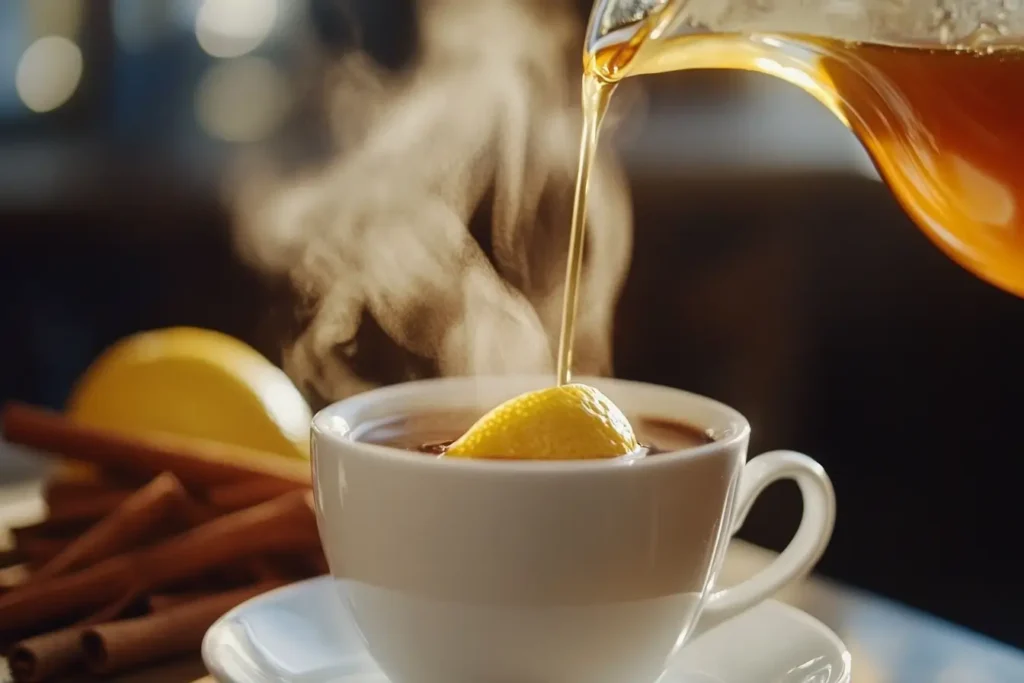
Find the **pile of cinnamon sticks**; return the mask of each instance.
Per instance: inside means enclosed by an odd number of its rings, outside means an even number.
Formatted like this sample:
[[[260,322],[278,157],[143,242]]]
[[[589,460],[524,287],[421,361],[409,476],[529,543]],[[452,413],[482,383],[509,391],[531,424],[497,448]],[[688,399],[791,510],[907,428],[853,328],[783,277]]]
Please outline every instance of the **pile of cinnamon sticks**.
[[[169,436],[130,437],[76,424],[60,415],[18,404],[5,406],[0,423],[6,441],[91,465],[96,476],[56,479],[44,489],[49,514],[37,524],[13,530],[14,547],[6,559],[18,563],[0,570],[0,636],[14,681],[43,681],[86,670],[106,674],[197,651],[207,627],[232,607],[270,588],[328,571],[318,538],[311,498],[309,464],[223,444]]]

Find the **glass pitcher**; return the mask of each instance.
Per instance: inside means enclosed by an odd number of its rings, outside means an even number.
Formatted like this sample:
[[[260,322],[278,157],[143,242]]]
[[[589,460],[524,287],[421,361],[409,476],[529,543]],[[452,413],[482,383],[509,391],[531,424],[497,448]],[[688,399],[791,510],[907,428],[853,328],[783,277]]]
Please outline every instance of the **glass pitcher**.
[[[867,150],[885,181],[916,224],[946,253],[979,276],[1020,296],[1024,293],[1024,0],[597,0],[588,28],[584,67],[606,83],[644,74],[700,68],[748,69],[782,78],[813,95],[855,133]]]

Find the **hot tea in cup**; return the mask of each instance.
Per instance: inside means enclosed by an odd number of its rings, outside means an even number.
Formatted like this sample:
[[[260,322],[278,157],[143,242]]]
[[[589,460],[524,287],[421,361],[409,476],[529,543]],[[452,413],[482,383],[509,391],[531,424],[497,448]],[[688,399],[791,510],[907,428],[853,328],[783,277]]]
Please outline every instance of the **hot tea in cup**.
[[[397,416],[364,426],[352,437],[359,441],[436,456],[444,455],[447,448],[468,430],[481,415],[473,411],[454,412],[450,411],[426,411],[418,414]],[[713,442],[715,438],[702,429],[679,421],[633,416],[630,420],[636,432],[641,448],[639,455],[652,456],[702,446]]]
[[[834,494],[822,467],[806,456],[783,450],[745,461],[750,426],[739,413],[713,400],[666,387],[609,379],[581,380],[605,393],[629,417],[645,456],[563,460],[519,460],[436,456],[482,415],[508,399],[551,385],[550,377],[518,378],[457,378],[412,382],[367,392],[328,407],[313,420],[314,487],[321,538],[334,576],[346,582],[343,594],[373,656],[393,683],[652,683],[663,673],[673,652],[697,631],[744,611],[810,570],[826,546],[834,521]],[[797,481],[804,500],[803,520],[791,544],[766,570],[738,586],[718,591],[714,585],[729,541],[759,492],[783,477]]]

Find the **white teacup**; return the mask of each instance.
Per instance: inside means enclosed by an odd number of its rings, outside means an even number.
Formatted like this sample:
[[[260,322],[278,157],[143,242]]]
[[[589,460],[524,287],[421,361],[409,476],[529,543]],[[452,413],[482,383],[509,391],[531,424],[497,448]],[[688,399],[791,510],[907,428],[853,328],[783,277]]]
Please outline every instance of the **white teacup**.
[[[366,392],[328,407],[313,419],[313,460],[319,531],[334,576],[348,581],[347,600],[370,653],[393,683],[652,683],[663,673],[673,652],[694,633],[750,608],[809,571],[827,546],[835,517],[834,491],[823,469],[807,456],[787,451],[770,452],[745,463],[750,427],[742,414],[713,400],[671,388],[613,379],[582,379],[606,393],[628,416],[673,420],[710,431],[716,441],[696,448],[632,460],[508,461],[436,458],[354,440],[361,427],[382,419],[428,411],[484,411],[513,396],[552,384],[549,377],[459,378],[411,382]],[[795,479],[803,496],[803,517],[793,541],[769,567],[743,584],[716,592],[714,585],[729,541],[758,495],[770,482]]]

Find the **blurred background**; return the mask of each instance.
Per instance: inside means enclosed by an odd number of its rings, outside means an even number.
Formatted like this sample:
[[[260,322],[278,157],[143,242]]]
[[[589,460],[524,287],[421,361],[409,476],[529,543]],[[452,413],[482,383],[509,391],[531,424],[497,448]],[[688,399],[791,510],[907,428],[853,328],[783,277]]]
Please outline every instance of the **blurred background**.
[[[1022,647],[1019,486],[1009,469],[1023,456],[1018,428],[1024,390],[1024,302],[983,284],[942,256],[902,214],[851,134],[802,91],[759,75],[695,72],[648,79],[630,94],[631,107],[613,137],[633,196],[635,227],[632,263],[615,317],[614,374],[694,390],[730,403],[752,418],[755,451],[786,447],[813,453],[833,476],[840,510],[834,538],[820,568],[823,573],[931,612]],[[60,409],[78,376],[108,344],[135,331],[177,325],[209,327],[240,337],[277,362],[295,314],[289,283],[258,273],[234,254],[231,212],[221,198],[224,181],[240,154],[260,148],[299,168],[328,152],[319,86],[325,63],[358,45],[386,68],[399,69],[415,52],[415,0],[6,0],[0,4],[0,401],[16,399]],[[778,550],[786,543],[801,514],[796,491],[780,484],[760,501],[741,536]],[[0,465],[0,484],[33,474],[34,463],[9,456]],[[579,36],[589,5],[581,2]]]

